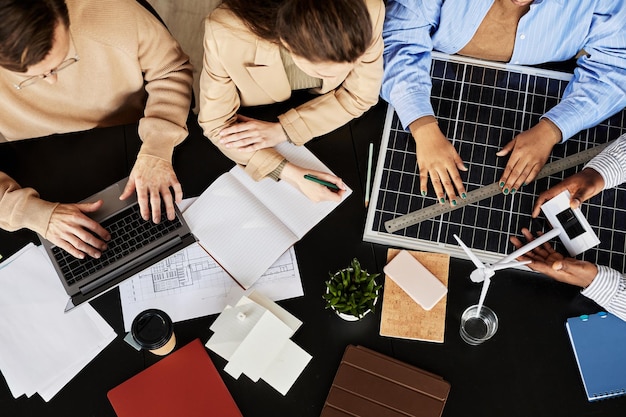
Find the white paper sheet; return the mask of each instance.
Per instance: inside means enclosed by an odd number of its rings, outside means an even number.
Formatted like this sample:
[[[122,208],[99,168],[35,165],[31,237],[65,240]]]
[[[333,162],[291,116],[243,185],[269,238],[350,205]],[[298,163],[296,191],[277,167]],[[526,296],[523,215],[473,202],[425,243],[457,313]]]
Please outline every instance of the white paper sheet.
[[[289,339],[270,365],[264,372],[261,378],[283,395],[286,395],[289,390],[309,362],[313,357]]]
[[[30,244],[8,260],[0,271],[0,352],[0,368],[14,397],[24,394],[29,396],[37,392],[47,401],[51,398],[117,336],[112,328],[86,303],[68,313],[63,312],[68,297],[46,256],[35,245]]]
[[[260,318],[231,356],[229,361],[224,370],[230,373],[230,367],[240,370],[253,381],[257,381],[272,363],[288,341],[292,333],[291,328],[281,321],[269,311],[265,310],[264,314]]]
[[[228,361],[224,370],[236,379],[243,373],[255,382],[262,378],[282,394],[286,394],[311,359],[310,355],[289,339],[300,326],[302,322],[285,310],[260,294],[255,290],[240,299],[234,307],[227,306],[214,322],[210,328],[214,333],[205,346]]]

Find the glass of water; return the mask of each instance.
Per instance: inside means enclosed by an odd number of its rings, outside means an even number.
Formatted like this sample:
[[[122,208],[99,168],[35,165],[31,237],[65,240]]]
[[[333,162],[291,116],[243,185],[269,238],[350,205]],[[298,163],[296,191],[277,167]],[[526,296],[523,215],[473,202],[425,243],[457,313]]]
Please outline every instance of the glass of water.
[[[461,338],[467,343],[471,345],[478,345],[491,338],[496,333],[498,326],[498,316],[488,307],[483,304],[478,312],[479,305],[472,305],[465,310],[461,316],[460,331]]]

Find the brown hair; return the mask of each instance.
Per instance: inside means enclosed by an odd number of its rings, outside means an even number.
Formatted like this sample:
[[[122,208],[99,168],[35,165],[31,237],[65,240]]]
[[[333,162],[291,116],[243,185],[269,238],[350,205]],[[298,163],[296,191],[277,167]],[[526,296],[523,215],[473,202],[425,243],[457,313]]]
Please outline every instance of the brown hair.
[[[243,21],[254,34],[266,40],[277,43],[282,40],[289,48],[292,53],[313,62],[329,61],[334,62],[353,62],[365,53],[372,41],[372,29],[369,13],[363,0],[224,0],[224,5]]]
[[[0,60],[0,66],[14,72],[26,72],[29,66],[35,65],[43,60],[52,48],[55,29],[59,23],[69,28],[69,14],[64,0],[0,0]]]

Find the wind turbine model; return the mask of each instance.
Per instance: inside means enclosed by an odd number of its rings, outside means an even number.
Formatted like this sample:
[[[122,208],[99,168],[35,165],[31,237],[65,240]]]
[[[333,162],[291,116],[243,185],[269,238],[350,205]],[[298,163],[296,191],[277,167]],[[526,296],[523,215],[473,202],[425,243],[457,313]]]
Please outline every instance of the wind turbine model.
[[[493,264],[486,264],[481,262],[478,258],[464,243],[455,233],[454,237],[476,267],[476,268],[470,275],[471,280],[478,283],[490,278],[495,275],[496,271],[507,268],[518,267],[530,263],[530,261],[519,262],[514,260],[535,248],[560,235],[563,231],[560,227],[552,230],[532,241]]]
[[[476,267],[476,268],[470,275],[470,279],[474,282],[483,282],[476,315],[478,317],[483,304],[491,281],[491,277],[495,275],[495,272],[502,269],[521,266],[529,263],[532,261],[513,261],[517,258],[564,232],[561,228],[555,228],[501,259],[501,260],[493,264],[486,264],[481,262],[477,257],[463,242],[455,233],[454,237]]]
[[[530,262],[516,262],[515,259],[556,237],[560,239],[571,256],[575,256],[598,244],[599,240],[579,208],[570,209],[570,195],[568,191],[564,191],[541,206],[541,208],[553,229],[540,236],[493,264],[483,264],[476,256],[461,240],[456,234],[454,237],[478,269],[471,273],[470,277],[473,282],[481,282],[494,276],[495,272],[502,269],[521,266]]]
[[[558,236],[572,257],[598,244],[599,240],[592,230],[579,208],[570,209],[570,195],[568,191],[564,191],[540,207],[554,228],[506,256],[493,264],[486,264],[480,261],[476,255],[468,248],[455,233],[454,237],[476,267],[469,277],[474,282],[483,282],[477,314],[479,313],[490,284],[490,278],[494,276],[495,272],[502,269],[521,266],[530,263],[530,261],[519,262],[515,259]]]

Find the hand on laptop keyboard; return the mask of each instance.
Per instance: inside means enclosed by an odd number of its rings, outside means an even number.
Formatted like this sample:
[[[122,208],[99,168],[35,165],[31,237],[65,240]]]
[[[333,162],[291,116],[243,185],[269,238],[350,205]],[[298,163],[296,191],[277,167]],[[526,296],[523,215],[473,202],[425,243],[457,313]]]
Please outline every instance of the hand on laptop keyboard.
[[[84,214],[94,212],[102,206],[102,200],[93,203],[59,204],[53,211],[48,227],[45,238],[77,258],[84,259],[86,254],[95,258],[99,258],[103,250],[106,250],[107,246],[106,242],[111,238],[110,233],[99,224]]]
[[[126,186],[120,198],[122,200],[128,198],[136,190],[142,218],[148,221],[151,213],[153,223],[160,223],[162,206],[164,206],[167,214],[167,219],[171,220],[175,219],[174,201],[178,203],[182,201],[183,194],[181,185],[176,176],[171,164],[161,159],[148,155],[139,155],[131,172]]]

